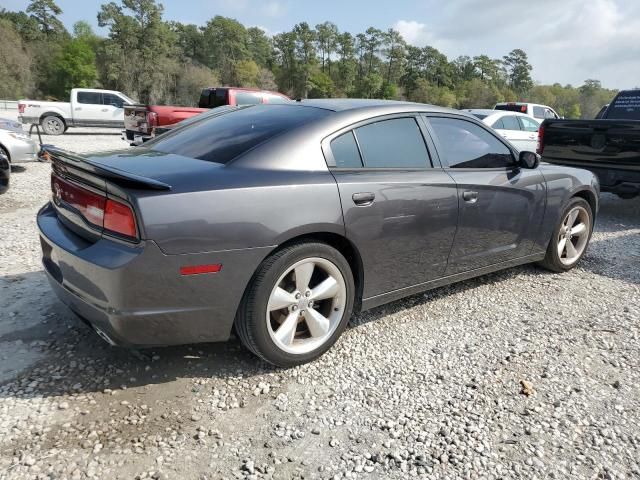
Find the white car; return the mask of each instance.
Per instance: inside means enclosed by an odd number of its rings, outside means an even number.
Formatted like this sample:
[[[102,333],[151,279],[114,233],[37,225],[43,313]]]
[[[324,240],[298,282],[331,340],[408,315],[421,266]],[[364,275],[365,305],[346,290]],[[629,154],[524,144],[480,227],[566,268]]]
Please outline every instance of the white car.
[[[530,151],[535,152],[537,148],[538,137],[538,133],[540,122],[524,114],[515,112],[483,109],[467,109],[466,112],[470,113],[492,128],[516,147],[519,151]]]
[[[8,119],[0,118],[0,154],[5,155],[11,164],[34,161],[37,160],[37,154],[39,150],[39,146],[37,142],[23,131],[23,126],[19,123]]]
[[[19,120],[24,124],[41,124],[44,133],[51,135],[61,135],[70,127],[103,127],[124,128],[124,106],[137,103],[122,93],[116,91],[96,89],[72,89],[69,102],[51,102],[31,100],[22,100],[18,101]]]
[[[495,104],[494,110],[498,110],[522,113],[540,121],[541,122],[545,119],[560,119],[561,117],[550,107],[538,104],[517,102],[506,102],[502,103]]]

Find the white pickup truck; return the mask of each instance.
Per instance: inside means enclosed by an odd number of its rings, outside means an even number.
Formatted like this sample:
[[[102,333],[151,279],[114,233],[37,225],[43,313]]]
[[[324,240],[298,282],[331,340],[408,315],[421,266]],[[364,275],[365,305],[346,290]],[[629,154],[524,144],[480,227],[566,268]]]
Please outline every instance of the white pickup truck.
[[[52,135],[61,135],[70,127],[103,127],[124,128],[124,105],[129,105],[137,103],[122,93],[117,91],[94,89],[72,89],[69,102],[54,102],[30,100],[22,100],[18,101],[19,120],[24,124],[40,124],[45,134]]]

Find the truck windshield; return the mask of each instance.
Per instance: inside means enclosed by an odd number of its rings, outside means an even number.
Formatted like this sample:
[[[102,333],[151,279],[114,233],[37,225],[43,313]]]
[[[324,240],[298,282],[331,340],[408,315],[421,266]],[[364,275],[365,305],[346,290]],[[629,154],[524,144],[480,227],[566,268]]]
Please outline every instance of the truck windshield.
[[[618,95],[610,105],[606,111],[605,118],[610,119],[640,120],[640,90],[621,92]]]
[[[144,145],[156,151],[181,155],[222,164],[227,163],[254,147],[278,135],[315,120],[322,118],[334,112],[324,109],[294,105],[257,105],[237,108],[218,115],[214,115],[181,127],[172,132],[164,134]]]

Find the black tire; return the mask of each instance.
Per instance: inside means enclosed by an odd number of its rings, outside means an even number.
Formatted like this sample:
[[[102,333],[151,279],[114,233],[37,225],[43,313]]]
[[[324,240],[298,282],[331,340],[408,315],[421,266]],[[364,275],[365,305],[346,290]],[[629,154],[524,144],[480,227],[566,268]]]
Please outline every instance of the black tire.
[[[564,272],[570,270],[575,267],[587,251],[593,229],[594,223],[593,212],[589,203],[581,197],[574,197],[568,202],[561,215],[558,224],[554,230],[547,249],[545,258],[538,264],[542,267],[554,272]],[[578,258],[569,265],[562,262],[558,250],[558,243],[564,220],[572,209],[577,207],[581,207],[587,212],[589,219],[589,230],[586,244]]]
[[[277,251],[264,260],[258,269],[246,291],[238,311],[235,322],[236,332],[245,347],[259,357],[274,365],[287,368],[310,362],[325,353],[337,340],[348,323],[353,309],[355,288],[352,272],[348,263],[342,254],[332,247],[324,243],[309,241],[305,241],[289,245]],[[287,352],[278,347],[271,337],[266,319],[267,307],[270,295],[278,280],[291,266],[302,260],[315,257],[326,259],[337,267],[344,278],[346,290],[346,300],[343,314],[336,329],[327,340],[315,349],[307,353],[295,354]]]
[[[66,125],[64,121],[61,117],[54,115],[50,115],[43,118],[41,122],[41,125],[44,133],[48,135],[62,135],[66,130]]]
[[[1,145],[0,146],[0,154],[1,154],[5,155],[11,164],[11,159],[8,151]]]

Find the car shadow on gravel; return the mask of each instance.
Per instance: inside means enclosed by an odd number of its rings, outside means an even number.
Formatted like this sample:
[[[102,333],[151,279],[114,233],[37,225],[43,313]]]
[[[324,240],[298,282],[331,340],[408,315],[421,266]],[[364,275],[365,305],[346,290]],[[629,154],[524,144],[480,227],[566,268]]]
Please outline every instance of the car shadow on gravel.
[[[526,275],[532,277],[551,275],[551,273],[534,265],[522,265],[470,279],[449,285],[444,286],[413,295],[391,303],[383,305],[357,315],[352,318],[350,325],[356,327],[379,320],[386,316],[395,314],[403,310],[435,301],[440,299],[458,294],[486,285],[490,285],[502,283],[521,275]]]
[[[0,397],[45,397],[98,392],[107,389],[131,388],[172,382],[185,378],[225,378],[241,375],[245,378],[276,372],[276,368],[261,361],[244,349],[235,337],[224,343],[203,344],[147,349],[138,352],[108,345],[63,305],[56,298],[49,289],[43,271],[15,275],[0,276],[1,309],[12,314],[0,316],[0,357],[10,372],[9,364],[18,353],[34,360],[23,368],[16,364],[16,374],[9,378],[0,377]]]

